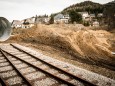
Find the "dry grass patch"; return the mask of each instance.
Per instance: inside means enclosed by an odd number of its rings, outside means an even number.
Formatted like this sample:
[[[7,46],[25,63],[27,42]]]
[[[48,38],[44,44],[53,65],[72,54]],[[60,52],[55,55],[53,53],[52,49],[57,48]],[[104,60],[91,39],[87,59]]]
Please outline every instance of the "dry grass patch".
[[[79,27],[75,25],[48,25],[50,26],[44,25],[38,25],[37,28],[33,27],[32,29],[28,29],[16,30],[15,29],[14,34],[18,34],[18,35],[11,37],[8,41],[24,42],[27,43],[33,43],[40,44],[38,43],[44,44],[46,45],[55,47],[61,50],[63,50],[73,56],[77,59],[83,60],[88,63],[90,62],[98,64],[101,62],[109,63],[113,65],[115,64],[115,57],[111,55],[111,50],[109,49],[113,46],[108,42],[108,37],[111,36],[111,33],[104,30],[91,30],[79,25]]]

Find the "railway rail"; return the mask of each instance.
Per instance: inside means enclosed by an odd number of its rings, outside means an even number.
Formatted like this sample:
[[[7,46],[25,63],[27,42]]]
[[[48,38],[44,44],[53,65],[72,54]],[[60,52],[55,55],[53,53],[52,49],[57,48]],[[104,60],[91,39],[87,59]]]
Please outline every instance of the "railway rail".
[[[2,85],[5,86],[21,86],[19,85],[26,86],[95,86],[99,85],[97,84],[98,82],[96,81],[92,82],[88,80],[76,75],[71,73],[68,71],[63,69],[58,66],[52,64],[52,62],[45,61],[45,59],[41,59],[43,58],[39,55],[36,56],[36,55],[31,54],[31,52],[29,52],[21,48],[20,48],[13,44],[8,45],[9,49],[7,48],[6,48],[7,50],[0,48],[0,80]],[[112,85],[110,86],[114,85],[110,83],[109,82],[107,86]]]

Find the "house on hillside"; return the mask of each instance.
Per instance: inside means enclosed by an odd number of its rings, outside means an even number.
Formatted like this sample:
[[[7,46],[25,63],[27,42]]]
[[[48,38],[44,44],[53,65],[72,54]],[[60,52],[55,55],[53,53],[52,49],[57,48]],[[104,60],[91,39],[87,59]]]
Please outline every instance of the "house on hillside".
[[[45,24],[48,24],[50,20],[50,17],[44,17],[43,20]]]
[[[54,16],[54,23],[58,24],[59,22],[60,24],[61,19],[65,18],[64,17],[63,14],[56,14],[58,15]]]
[[[63,16],[65,17],[63,18],[69,19],[70,19],[70,18],[69,14],[67,14]]]
[[[96,17],[95,14],[90,14],[90,16],[89,14],[90,18],[95,18]]]
[[[95,14],[89,14],[90,18],[90,22],[91,22],[95,21],[96,17]]]
[[[30,27],[34,26],[35,22],[35,17],[30,17],[32,18],[28,18],[21,21],[22,23],[22,28],[32,28]]]
[[[94,21],[93,24],[93,26],[98,27],[99,26],[99,22],[98,21]]]
[[[103,17],[103,13],[100,13],[96,16],[99,17]]]
[[[70,17],[69,16],[67,13],[66,15],[60,14],[56,14],[58,15],[54,16],[54,23],[56,24],[60,24],[60,23],[64,24],[68,24],[69,22]]]
[[[88,12],[79,12],[77,13],[81,14],[83,21],[90,21],[90,14],[89,16]]]
[[[50,20],[50,17],[46,16],[36,16],[35,23],[38,24],[48,24]]]
[[[11,25],[12,28],[21,28],[22,24],[21,21],[17,20],[13,20],[12,24]]]

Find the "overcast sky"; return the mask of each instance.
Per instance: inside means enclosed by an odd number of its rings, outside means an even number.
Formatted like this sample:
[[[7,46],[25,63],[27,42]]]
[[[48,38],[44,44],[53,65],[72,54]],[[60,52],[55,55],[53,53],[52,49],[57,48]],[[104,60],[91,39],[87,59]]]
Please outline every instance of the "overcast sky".
[[[73,4],[79,3],[83,1],[86,1],[84,0],[0,0],[0,16],[5,17],[10,21],[15,20],[20,20],[30,17],[37,15],[35,14],[39,15],[46,14],[51,15],[49,14],[58,12],[62,11],[65,8]],[[114,1],[112,0],[89,0],[92,1],[97,2],[103,4],[108,3],[106,2]]]

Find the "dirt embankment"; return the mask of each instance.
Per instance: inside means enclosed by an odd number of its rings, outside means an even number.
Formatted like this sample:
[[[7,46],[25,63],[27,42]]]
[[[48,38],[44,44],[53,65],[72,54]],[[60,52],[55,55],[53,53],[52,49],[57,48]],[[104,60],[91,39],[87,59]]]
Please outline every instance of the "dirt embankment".
[[[76,60],[79,60],[84,62],[89,63],[100,65],[104,64],[106,65],[113,66],[114,68],[115,64],[115,56],[112,55],[111,52],[114,51],[113,45],[114,46],[113,40],[115,40],[114,37],[113,39],[115,33],[111,33],[104,30],[93,30],[86,28],[82,26],[68,25],[48,25],[50,26],[42,25],[38,25],[37,28],[33,27],[32,29],[24,29],[20,30],[18,29],[14,30],[13,34],[18,34],[16,35],[11,37],[7,42],[23,42],[27,43],[42,44],[48,45],[59,49],[64,51],[75,57]]]

